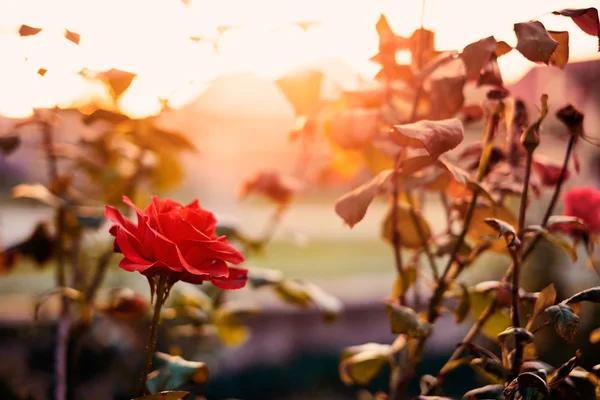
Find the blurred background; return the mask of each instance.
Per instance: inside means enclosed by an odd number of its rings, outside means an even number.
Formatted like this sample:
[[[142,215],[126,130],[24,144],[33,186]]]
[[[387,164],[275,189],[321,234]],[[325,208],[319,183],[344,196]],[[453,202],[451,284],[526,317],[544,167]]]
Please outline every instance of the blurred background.
[[[413,0],[346,1],[330,0],[186,0],[54,0],[0,0],[0,134],[7,133],[37,108],[76,108],[92,101],[100,106],[111,102],[107,88],[85,79],[79,71],[116,68],[137,74],[129,88],[119,100],[118,109],[134,119],[158,114],[165,99],[172,109],[160,115],[160,125],[187,133],[200,152],[182,155],[185,168],[183,185],[166,195],[184,203],[198,197],[202,206],[215,212],[220,220],[233,221],[244,234],[259,235],[273,211],[273,206],[260,200],[238,201],[239,184],[250,174],[265,167],[292,174],[299,148],[289,140],[288,132],[295,126],[294,110],[275,80],[302,71],[317,71],[322,75],[321,97],[332,100],[345,91],[370,87],[379,67],[369,60],[379,49],[375,24],[383,12],[396,34],[408,36],[421,25],[422,1]],[[270,293],[234,292],[233,298],[258,304],[262,313],[248,320],[253,335],[243,347],[208,349],[193,342],[181,344],[186,358],[208,362],[211,372],[206,398],[277,399],[356,399],[356,388],[346,388],[338,377],[337,364],[342,347],[371,341],[389,343],[393,340],[381,302],[389,292],[394,273],[391,248],[380,241],[380,223],[387,207],[384,201],[374,203],[364,221],[350,231],[333,211],[333,203],[350,187],[307,188],[286,213],[264,255],[250,258],[249,265],[280,269],[288,276],[308,279],[342,300],[347,310],[336,323],[322,326],[318,312],[296,310],[280,303]],[[584,33],[568,18],[546,14],[557,9],[600,6],[600,1],[531,0],[527,1],[426,0],[424,10],[424,27],[434,31],[437,50],[459,49],[489,34],[514,46],[513,23],[538,18],[548,29],[570,31],[570,63],[563,69],[535,65],[514,51],[498,59],[505,82],[513,95],[535,105],[543,92],[549,95],[551,109],[571,102],[585,113],[585,129],[592,137],[600,134],[600,59],[597,39]],[[54,285],[52,272],[25,267],[0,278],[0,360],[0,398],[48,399],[52,374],[51,331],[31,322],[34,298]],[[128,336],[105,320],[95,330],[98,343],[86,350],[80,378],[84,399],[130,398],[122,380],[137,372],[138,364],[123,354],[137,354],[142,345],[130,331]],[[7,245],[25,237],[40,218],[51,218],[52,210],[9,199],[13,184],[45,180],[42,155],[25,137],[17,153],[0,157],[0,240]],[[524,287],[535,292],[553,281],[563,297],[598,280],[586,267],[584,261],[571,268],[563,255],[543,248],[524,272]],[[470,325],[471,319],[457,326],[451,318],[443,319],[434,332],[422,372],[436,372]],[[593,146],[580,146],[581,174],[572,177],[566,186],[586,185],[597,186],[600,161]],[[478,281],[501,278],[507,259],[489,255],[467,274],[466,280]],[[107,280],[107,287],[130,287],[148,296],[146,279],[112,268]],[[58,140],[68,142],[87,128],[74,116],[64,115]],[[550,158],[562,159],[566,142],[557,134],[544,136],[541,151]],[[425,213],[434,230],[442,228],[442,209],[434,200],[426,202]],[[22,24],[43,28],[40,34],[23,38],[17,33]],[[478,103],[486,92],[467,86],[467,103]],[[478,140],[482,123],[470,125],[465,142]],[[82,35],[78,46],[63,38],[65,28]],[[561,354],[551,350],[555,339],[549,334],[546,351],[540,352],[562,361]],[[452,389],[459,393],[474,386],[468,375]],[[109,240],[104,228],[88,240],[93,245]],[[544,126],[547,132],[560,133],[561,127],[552,116]],[[533,224],[540,219],[544,208],[533,206],[529,216]],[[386,390],[387,379],[382,375],[369,388]],[[21,397],[13,387],[27,388],[27,397]],[[546,203],[549,194],[545,193],[535,202]],[[35,73],[41,68],[49,71],[42,77]],[[594,327],[592,323],[581,330],[589,333]]]

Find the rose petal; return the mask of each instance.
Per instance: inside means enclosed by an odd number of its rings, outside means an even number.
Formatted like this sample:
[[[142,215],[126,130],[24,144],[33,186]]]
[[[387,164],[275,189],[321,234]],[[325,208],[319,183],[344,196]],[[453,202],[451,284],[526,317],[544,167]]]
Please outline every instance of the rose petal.
[[[119,266],[122,269],[129,272],[135,272],[133,271],[143,272],[148,270],[152,268],[156,263],[142,264],[136,262],[126,257],[120,261]]]
[[[210,278],[211,282],[217,287],[226,290],[231,290],[243,288],[246,284],[248,277],[248,270],[243,268],[233,267],[229,267],[229,276],[226,278]]]
[[[182,218],[184,220],[191,224],[194,228],[202,232],[208,236],[213,237],[215,232],[217,221],[213,213],[202,209],[183,208],[177,212]]]
[[[133,263],[144,265],[150,264],[153,262],[144,257],[141,244],[137,238],[121,227],[118,227],[115,240],[119,249],[123,254],[125,258],[129,258]]]
[[[106,205],[104,214],[106,218],[115,224],[123,228],[132,234],[134,234],[138,231],[138,227],[131,221],[126,218],[121,214],[119,210],[112,206]]]

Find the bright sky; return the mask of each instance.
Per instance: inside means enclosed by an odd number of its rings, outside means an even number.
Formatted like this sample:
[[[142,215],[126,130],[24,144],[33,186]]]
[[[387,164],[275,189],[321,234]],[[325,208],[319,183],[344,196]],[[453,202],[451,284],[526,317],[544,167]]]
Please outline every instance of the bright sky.
[[[231,72],[248,72],[274,79],[289,71],[325,58],[339,58],[364,78],[372,78],[378,67],[367,60],[378,50],[375,24],[381,13],[385,14],[396,33],[408,36],[420,25],[422,0],[189,0],[189,6],[178,0],[0,0],[0,104],[0,114],[15,117],[25,117],[36,107],[68,106],[94,99],[107,99],[108,94],[101,85],[88,82],[76,73],[85,67],[92,70],[121,69],[139,74],[119,103],[121,110],[137,118],[159,112],[159,97],[171,99],[172,106],[179,107],[202,93],[212,79]],[[538,17],[549,30],[569,30],[571,38],[571,61],[598,58],[596,39],[581,32],[569,18],[539,15],[561,8],[600,7],[600,0],[503,0],[500,4],[495,0],[426,0],[425,27],[436,31],[436,46],[440,49],[460,49],[470,42],[491,35],[515,45],[512,24]],[[515,51],[499,59],[506,80],[516,80],[533,65]],[[237,25],[220,36],[218,54],[209,41],[190,41],[190,35],[214,41],[218,36],[217,26]],[[22,38],[17,33],[21,24],[44,28],[39,35]],[[62,35],[65,28],[82,35],[79,46],[67,41]],[[318,21],[319,25],[304,31],[290,22]],[[43,78],[35,73],[40,67],[49,70]]]

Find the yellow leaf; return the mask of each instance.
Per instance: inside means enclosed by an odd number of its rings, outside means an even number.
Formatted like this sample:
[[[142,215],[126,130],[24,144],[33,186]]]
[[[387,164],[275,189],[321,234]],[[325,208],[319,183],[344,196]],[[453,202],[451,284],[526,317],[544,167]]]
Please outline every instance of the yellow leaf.
[[[237,316],[228,314],[222,314],[216,313],[213,322],[216,328],[218,337],[226,345],[232,347],[239,347],[247,341],[250,335],[249,329],[243,325]]]
[[[399,234],[401,246],[414,249],[422,247],[431,238],[432,234],[431,230],[427,222],[420,213],[416,212],[414,216],[411,214],[410,207],[402,204],[398,204],[396,210],[397,229]],[[392,227],[391,222],[392,210],[390,210],[386,216],[383,224],[382,235],[383,239],[391,244],[392,232]],[[424,240],[421,240],[421,233]]]
[[[402,297],[407,291],[416,281],[417,273],[415,266],[410,266],[404,269],[402,276],[397,276],[394,283],[391,296],[395,299]]]
[[[156,165],[153,167],[151,177],[151,183],[155,191],[169,190],[177,186],[183,181],[184,173],[177,153],[169,151],[155,153],[156,157]]]
[[[600,342],[600,328],[597,328],[591,332],[589,337],[589,341],[594,344]]]
[[[558,44],[551,56],[549,61],[551,65],[557,66],[559,68],[563,69],[568,62],[569,56],[569,31],[548,31],[549,34]]]
[[[306,290],[305,286],[292,280],[284,280],[273,287],[275,291],[285,302],[296,305],[303,308],[308,308],[312,304],[312,300],[310,295]]]
[[[507,312],[502,310],[498,310],[491,316],[481,330],[489,339],[496,340],[498,335],[505,330],[511,325],[511,320]],[[478,319],[483,312],[491,303],[494,299],[493,295],[489,295],[481,292],[471,292],[471,314],[474,319]]]
[[[340,377],[346,385],[350,385],[354,383],[361,384],[368,384],[381,370],[385,364],[389,362],[390,358],[389,353],[376,352],[370,351],[365,351],[352,356],[341,362],[339,366]]]

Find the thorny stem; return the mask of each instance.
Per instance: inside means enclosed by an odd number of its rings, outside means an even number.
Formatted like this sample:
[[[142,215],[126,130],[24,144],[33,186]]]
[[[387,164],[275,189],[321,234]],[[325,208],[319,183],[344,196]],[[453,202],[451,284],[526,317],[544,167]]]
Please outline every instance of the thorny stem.
[[[446,372],[445,367],[458,358],[462,352],[466,343],[470,343],[478,335],[482,328],[488,320],[494,314],[496,306],[493,301],[483,312],[462,341],[463,345],[458,347],[443,367],[437,379],[436,384],[431,386],[429,393],[432,393],[434,388],[440,385]],[[576,139],[574,136],[571,136],[568,143],[560,175],[551,200],[547,208],[541,225],[545,226],[553,212],[560,194],[562,186],[566,177],[566,173]],[[541,237],[538,234],[525,248],[522,255],[522,261],[524,262],[536,247]],[[513,265],[511,265],[502,280],[504,282],[508,281],[512,275]],[[540,329],[543,325],[535,330]]]
[[[520,327],[519,312],[519,288],[521,260],[520,259],[519,248],[509,248],[509,252],[513,263],[514,269],[512,279],[512,299],[511,314],[512,326],[516,328]],[[515,337],[515,357],[512,366],[512,379],[516,378],[519,373],[523,356],[523,342],[517,337]]]
[[[158,282],[156,289],[156,298],[148,345],[146,349],[146,359],[141,377],[140,394],[142,396],[149,394],[147,386],[147,379],[151,366],[157,339],[158,327],[160,320],[161,308],[165,300],[168,288],[167,287],[167,276],[160,276]]]

